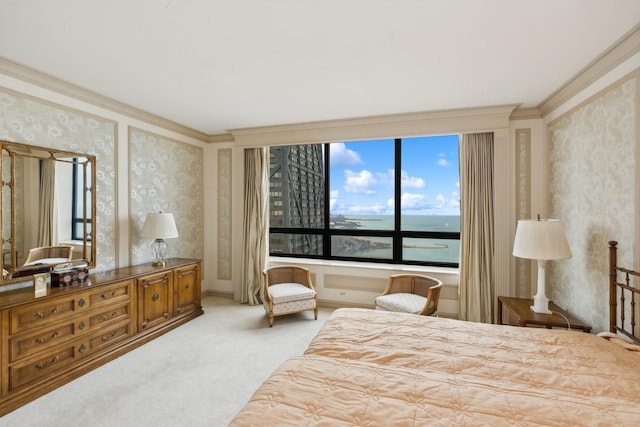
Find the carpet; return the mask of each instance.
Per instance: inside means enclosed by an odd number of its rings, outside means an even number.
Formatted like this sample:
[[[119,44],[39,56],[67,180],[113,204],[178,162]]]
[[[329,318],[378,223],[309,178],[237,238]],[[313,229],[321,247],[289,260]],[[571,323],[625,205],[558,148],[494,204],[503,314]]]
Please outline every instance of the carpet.
[[[42,426],[89,427],[112,426],[127,427],[226,426],[259,385],[287,358],[302,353],[334,309],[320,308],[318,320],[314,321],[312,311],[277,317],[271,329],[263,307],[237,304],[230,298],[208,295],[202,301],[205,314],[51,392],[0,418],[0,426]]]

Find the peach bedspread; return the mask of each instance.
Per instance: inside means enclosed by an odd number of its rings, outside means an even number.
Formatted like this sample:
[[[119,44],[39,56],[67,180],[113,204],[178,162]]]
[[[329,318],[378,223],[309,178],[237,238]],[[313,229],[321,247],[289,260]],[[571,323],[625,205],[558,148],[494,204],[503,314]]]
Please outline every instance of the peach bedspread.
[[[339,309],[334,312],[303,355],[289,359],[268,378],[231,422],[232,426],[290,426],[321,425],[330,426],[519,425],[574,426],[640,425],[640,352],[629,351],[606,339],[582,332],[490,325],[447,319],[361,309]]]

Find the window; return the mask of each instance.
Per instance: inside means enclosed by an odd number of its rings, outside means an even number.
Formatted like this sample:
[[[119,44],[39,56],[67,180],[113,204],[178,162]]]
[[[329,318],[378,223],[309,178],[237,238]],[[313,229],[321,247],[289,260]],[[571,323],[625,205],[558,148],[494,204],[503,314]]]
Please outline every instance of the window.
[[[274,147],[270,149],[270,255],[443,266],[458,266],[460,229],[458,154],[458,134],[445,136],[389,139],[356,142]]]
[[[90,239],[92,219],[91,216],[92,215],[91,208],[92,204],[91,200],[92,194],[89,190],[86,193],[86,204],[87,208],[85,212],[84,188],[91,187],[91,163],[87,162],[85,158],[75,158],[73,164],[72,209],[71,213],[72,231],[72,240],[83,240],[85,237],[84,218],[87,217],[87,231],[86,229],[87,238]]]

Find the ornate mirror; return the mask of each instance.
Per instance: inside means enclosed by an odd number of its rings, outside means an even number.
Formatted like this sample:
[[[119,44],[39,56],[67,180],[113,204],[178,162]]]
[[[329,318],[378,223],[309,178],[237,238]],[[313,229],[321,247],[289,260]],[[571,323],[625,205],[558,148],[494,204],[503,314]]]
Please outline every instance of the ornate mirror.
[[[2,237],[2,257],[3,269],[1,283],[29,280],[31,275],[45,271],[57,264],[74,260],[85,260],[89,267],[94,267],[96,261],[95,238],[95,156],[27,145],[8,141],[0,141],[0,173],[2,180],[0,207],[0,233]]]

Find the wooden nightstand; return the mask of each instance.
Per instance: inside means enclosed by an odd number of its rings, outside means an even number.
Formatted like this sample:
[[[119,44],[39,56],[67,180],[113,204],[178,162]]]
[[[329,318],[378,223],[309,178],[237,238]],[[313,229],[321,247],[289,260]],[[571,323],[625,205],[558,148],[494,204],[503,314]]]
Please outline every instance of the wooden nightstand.
[[[536,313],[530,308],[533,304],[533,300],[529,299],[505,297],[498,297],[498,324],[503,324],[503,305],[513,313],[514,313],[518,320],[518,326],[524,327],[529,326],[543,326],[549,329],[555,327],[567,329],[567,320],[571,329],[581,330],[588,333],[591,331],[591,327],[582,323],[572,315],[550,301],[549,308],[553,313],[549,314]]]

